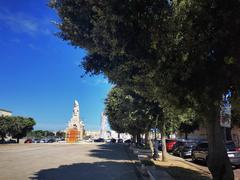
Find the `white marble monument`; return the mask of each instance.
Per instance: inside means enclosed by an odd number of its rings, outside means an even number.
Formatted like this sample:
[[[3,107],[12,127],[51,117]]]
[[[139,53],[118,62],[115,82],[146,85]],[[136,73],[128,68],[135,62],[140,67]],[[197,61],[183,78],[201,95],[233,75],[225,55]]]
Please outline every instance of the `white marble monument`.
[[[82,140],[83,136],[84,129],[84,125],[80,118],[79,104],[77,100],[75,100],[74,103],[73,111],[71,120],[68,122],[68,126],[66,130],[67,134],[66,141],[69,142],[75,142],[81,140]]]
[[[100,134],[100,138],[106,139],[107,137],[106,129],[107,127],[107,117],[103,111],[101,114],[101,125]]]

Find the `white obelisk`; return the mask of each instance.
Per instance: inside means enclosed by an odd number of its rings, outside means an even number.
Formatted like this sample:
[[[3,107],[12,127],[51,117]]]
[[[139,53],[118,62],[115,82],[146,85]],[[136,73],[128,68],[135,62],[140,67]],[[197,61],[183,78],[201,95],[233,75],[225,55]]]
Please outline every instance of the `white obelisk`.
[[[106,139],[107,137],[106,138],[107,133],[106,135],[107,121],[107,117],[103,111],[101,114],[101,125],[100,134],[100,138]]]

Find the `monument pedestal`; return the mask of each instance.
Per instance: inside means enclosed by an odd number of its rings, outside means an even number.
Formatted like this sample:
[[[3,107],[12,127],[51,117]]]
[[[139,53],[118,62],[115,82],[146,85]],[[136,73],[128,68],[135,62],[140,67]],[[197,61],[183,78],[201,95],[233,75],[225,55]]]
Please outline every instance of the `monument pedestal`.
[[[69,143],[75,143],[79,141],[80,139],[80,131],[79,131],[76,129],[68,129],[67,133],[66,134],[66,142]]]

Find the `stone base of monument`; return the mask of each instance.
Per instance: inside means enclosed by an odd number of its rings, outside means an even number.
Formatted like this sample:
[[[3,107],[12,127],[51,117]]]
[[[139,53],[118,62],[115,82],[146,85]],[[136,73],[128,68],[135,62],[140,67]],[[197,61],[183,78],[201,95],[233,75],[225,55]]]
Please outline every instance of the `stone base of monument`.
[[[67,131],[66,138],[66,142],[69,143],[74,143],[79,142],[81,138],[80,139],[81,132],[76,129],[68,129]]]

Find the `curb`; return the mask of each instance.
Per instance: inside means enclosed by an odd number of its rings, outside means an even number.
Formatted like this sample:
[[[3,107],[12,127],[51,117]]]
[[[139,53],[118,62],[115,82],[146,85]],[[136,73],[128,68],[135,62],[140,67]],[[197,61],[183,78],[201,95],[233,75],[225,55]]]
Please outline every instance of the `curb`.
[[[140,179],[145,180],[145,178],[143,174],[140,169],[142,165],[140,160],[139,160],[138,156],[136,157],[132,157],[136,155],[134,154],[133,150],[129,147],[126,147],[125,149],[127,154],[128,154],[128,156],[130,160],[130,161],[134,162],[134,166],[135,170],[136,173],[139,178]],[[141,165],[140,168],[139,168],[137,164],[140,164]]]
[[[212,174],[208,172],[199,167],[193,163],[189,162],[185,160],[182,160],[182,162],[188,165],[195,167],[197,169],[198,169],[203,172],[207,174],[211,174],[210,175]],[[180,159],[180,161],[181,161],[181,160]]]
[[[134,153],[134,149],[135,148],[131,147],[129,149],[132,153],[136,155],[139,162],[141,166],[139,167],[137,167],[137,169],[141,175],[143,179],[157,180],[158,179],[157,176],[155,178],[153,174],[155,174],[148,168],[150,168],[153,166],[144,166],[146,165],[140,162],[145,159],[141,159],[141,154],[139,157],[138,152]],[[156,167],[156,165],[154,161],[150,158],[148,156],[148,160],[152,162],[154,164],[153,167],[155,167]],[[169,175],[170,179],[174,180],[174,179],[170,174],[165,171],[164,171],[167,175],[168,177]]]
[[[149,175],[150,180],[156,180],[152,174],[148,169],[147,167],[146,167],[148,175]]]

